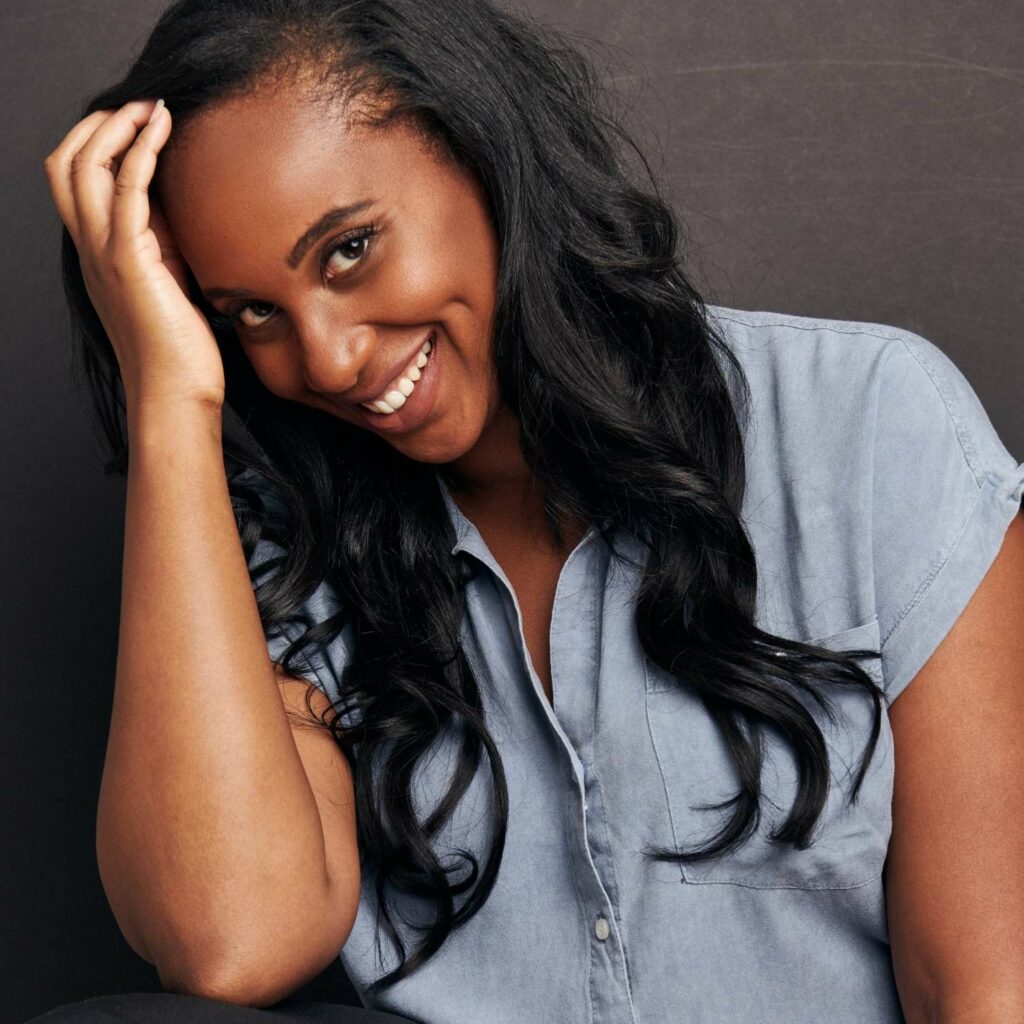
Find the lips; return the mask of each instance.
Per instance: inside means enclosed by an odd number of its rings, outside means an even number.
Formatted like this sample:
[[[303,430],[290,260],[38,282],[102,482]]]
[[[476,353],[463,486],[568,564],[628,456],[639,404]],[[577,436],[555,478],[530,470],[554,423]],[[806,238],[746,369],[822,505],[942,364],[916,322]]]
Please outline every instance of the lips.
[[[433,350],[433,335],[416,354],[413,360],[401,372],[389,386],[383,395],[371,402],[362,403],[363,407],[382,414],[390,414],[403,407],[413,394],[430,360]]]
[[[443,368],[445,344],[441,343],[439,333],[433,331],[430,337],[430,350],[411,391],[400,405],[394,407],[395,411],[389,412],[373,410],[364,405],[357,406],[354,411],[362,424],[369,429],[386,436],[402,434],[422,427],[436,411],[436,405]]]
[[[372,388],[365,391],[358,395],[344,397],[347,402],[359,405],[382,397],[387,391],[392,383],[414,359],[428,339],[433,339],[435,332],[433,328],[425,333],[392,367],[376,379]]]

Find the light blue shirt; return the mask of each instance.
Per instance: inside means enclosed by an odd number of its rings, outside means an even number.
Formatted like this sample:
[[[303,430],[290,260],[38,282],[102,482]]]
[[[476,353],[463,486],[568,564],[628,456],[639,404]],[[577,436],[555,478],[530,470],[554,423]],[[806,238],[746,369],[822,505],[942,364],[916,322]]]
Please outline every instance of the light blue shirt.
[[[691,866],[653,862],[639,853],[646,844],[692,846],[709,838],[723,819],[693,806],[727,799],[739,782],[716,728],[699,701],[643,656],[632,617],[636,571],[615,561],[593,525],[561,569],[549,631],[554,706],[548,703],[525,647],[520,609],[507,576],[438,477],[457,538],[451,554],[476,560],[482,568],[468,584],[463,642],[478,680],[487,722],[508,773],[510,807],[507,843],[497,882],[485,906],[418,971],[366,1005],[432,1024],[892,1024],[903,1021],[892,970],[881,876],[891,830],[894,752],[888,714],[857,804],[844,805],[873,715],[866,695],[830,687],[841,726],[814,712],[829,745],[833,787],[811,848],[774,848],[764,837],[789,811],[796,791],[796,766],[777,732],[765,732],[764,817],[754,838],[732,854]],[[742,516],[759,561],[757,625],[774,633],[842,649],[880,646],[883,658],[861,662],[893,699],[906,687],[953,625],[993,560],[1022,499],[1024,468],[1004,447],[967,379],[932,342],[898,327],[711,307],[709,311],[746,372],[753,399],[745,438],[748,478]],[[398,963],[382,933],[383,962],[376,960],[374,880],[367,871],[355,927],[339,955],[358,992]],[[468,847],[483,861],[489,837],[489,774],[484,766],[438,841],[438,851]],[[310,679],[335,700],[353,638],[349,626],[310,667]],[[418,777],[428,810],[455,763],[453,743],[442,740]],[[303,609],[310,623],[325,618],[338,604],[323,583]],[[275,659],[304,627],[297,623],[267,645]],[[422,919],[422,908],[407,897],[400,906],[410,920]],[[625,550],[642,559],[642,545],[619,532]]]

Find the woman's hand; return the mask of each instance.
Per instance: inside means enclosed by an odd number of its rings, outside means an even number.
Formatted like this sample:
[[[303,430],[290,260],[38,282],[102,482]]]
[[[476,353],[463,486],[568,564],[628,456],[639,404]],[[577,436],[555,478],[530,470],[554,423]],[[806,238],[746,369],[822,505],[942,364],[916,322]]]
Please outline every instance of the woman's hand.
[[[150,100],[128,102],[117,111],[99,110],[79,121],[44,162],[54,203],[76,246],[87,292],[112,344],[120,369],[129,411],[145,403],[188,400],[221,407],[225,392],[223,362],[208,321],[188,296],[186,266],[157,204],[150,200],[148,190],[154,176],[158,154],[171,134],[171,116],[163,105]]]

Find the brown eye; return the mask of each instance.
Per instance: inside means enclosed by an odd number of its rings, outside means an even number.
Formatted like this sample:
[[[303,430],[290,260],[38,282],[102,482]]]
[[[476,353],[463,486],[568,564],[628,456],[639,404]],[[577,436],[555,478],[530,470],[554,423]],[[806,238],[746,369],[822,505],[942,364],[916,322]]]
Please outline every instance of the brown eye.
[[[321,272],[330,278],[348,273],[354,266],[363,260],[371,247],[373,237],[379,232],[379,226],[374,223],[343,236],[323,251]],[[211,314],[211,323],[219,327],[237,326],[253,330],[260,328],[272,318],[277,307],[270,303],[256,301],[249,303],[226,315]]]
[[[329,277],[347,273],[352,267],[363,259],[369,250],[372,238],[376,233],[376,227],[371,226],[357,231],[341,239],[328,250],[324,268]]]
[[[254,328],[260,327],[269,319],[276,307],[269,303],[256,302],[250,303],[243,307],[234,314],[234,318],[245,327]],[[245,317],[251,310],[256,319],[254,323]],[[257,312],[261,309],[270,311],[266,313]]]

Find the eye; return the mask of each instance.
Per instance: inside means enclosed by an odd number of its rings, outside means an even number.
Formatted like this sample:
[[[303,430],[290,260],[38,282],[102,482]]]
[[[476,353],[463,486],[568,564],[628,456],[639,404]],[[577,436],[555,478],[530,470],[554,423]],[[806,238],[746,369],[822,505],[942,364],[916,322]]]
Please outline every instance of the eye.
[[[366,227],[358,229],[342,237],[332,244],[325,251],[326,258],[323,262],[323,271],[334,270],[334,274],[327,274],[331,277],[346,273],[365,257],[370,248],[372,239],[379,229],[375,223]]]
[[[321,274],[326,275],[328,279],[344,275],[365,258],[371,246],[371,240],[379,232],[379,227],[375,222],[365,227],[356,229],[330,243],[323,251],[320,261]],[[255,301],[230,309],[224,314],[213,314],[210,319],[215,327],[230,327],[240,325],[248,329],[259,329],[273,317],[276,307],[270,303]]]
[[[262,326],[273,314],[275,308],[272,304],[259,302],[252,302],[243,307],[233,314],[231,318],[246,327],[255,328]],[[263,314],[257,313],[260,308],[270,311]],[[251,316],[255,318],[254,323],[246,316]]]

